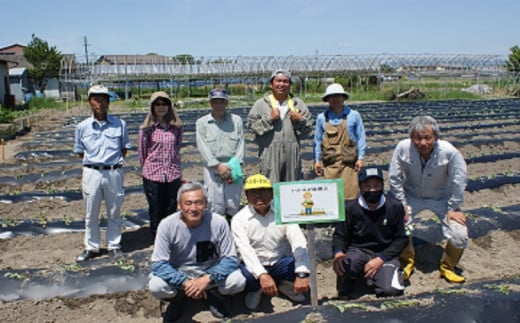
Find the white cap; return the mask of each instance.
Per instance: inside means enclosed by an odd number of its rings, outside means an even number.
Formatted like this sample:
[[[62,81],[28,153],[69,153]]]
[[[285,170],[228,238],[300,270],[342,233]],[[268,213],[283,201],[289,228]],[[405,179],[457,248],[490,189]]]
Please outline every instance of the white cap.
[[[102,85],[94,85],[90,87],[88,91],[88,99],[90,99],[91,95],[95,94],[99,94],[103,95],[110,96],[110,95],[108,90],[109,89]]]

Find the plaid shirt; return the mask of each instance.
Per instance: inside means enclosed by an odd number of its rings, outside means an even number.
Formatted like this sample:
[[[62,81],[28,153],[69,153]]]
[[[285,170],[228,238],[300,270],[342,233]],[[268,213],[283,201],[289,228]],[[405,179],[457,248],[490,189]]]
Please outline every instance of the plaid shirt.
[[[149,128],[139,129],[138,144],[138,150],[139,158],[142,169],[142,174],[144,178],[158,182],[171,182],[181,177],[180,149],[182,141],[182,128],[169,125],[163,129],[157,122]]]

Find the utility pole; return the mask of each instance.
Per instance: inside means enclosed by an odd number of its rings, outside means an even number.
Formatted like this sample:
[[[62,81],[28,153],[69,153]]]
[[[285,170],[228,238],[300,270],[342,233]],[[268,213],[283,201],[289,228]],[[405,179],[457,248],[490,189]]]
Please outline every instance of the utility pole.
[[[84,47],[86,60],[86,64],[88,67],[89,63],[88,50],[87,46],[88,48],[87,38],[88,37],[84,36]]]

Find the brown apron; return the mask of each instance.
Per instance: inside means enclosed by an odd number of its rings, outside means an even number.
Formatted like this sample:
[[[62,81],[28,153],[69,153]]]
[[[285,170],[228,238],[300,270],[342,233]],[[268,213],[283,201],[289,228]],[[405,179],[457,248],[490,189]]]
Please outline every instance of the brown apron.
[[[354,169],[358,157],[357,150],[357,144],[351,140],[347,129],[346,116],[344,116],[342,122],[336,126],[331,125],[326,114],[325,129],[321,146],[322,150],[322,160],[324,168],[324,177],[328,179],[342,178],[344,182],[344,196],[345,200],[357,198],[359,193],[358,176]]]

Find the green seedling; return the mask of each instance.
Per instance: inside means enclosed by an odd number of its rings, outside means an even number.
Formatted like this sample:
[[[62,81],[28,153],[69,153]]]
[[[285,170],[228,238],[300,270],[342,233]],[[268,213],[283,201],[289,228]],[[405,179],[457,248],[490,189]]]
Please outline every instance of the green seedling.
[[[122,269],[128,271],[135,271],[135,268],[134,261],[130,259],[126,259],[123,257],[121,257],[117,262],[117,266]]]
[[[459,289],[441,288],[437,288],[435,291],[435,292],[443,294],[468,294],[468,290],[464,289]]]
[[[12,196],[16,196],[21,194],[22,193],[21,190],[15,190],[9,194]]]
[[[65,271],[74,272],[79,272],[87,270],[80,265],[76,263],[71,264],[65,265]]]
[[[494,212],[501,213],[502,211],[502,209],[500,207],[492,205],[486,204],[485,203],[484,207],[492,209]]]
[[[478,215],[471,213],[465,213],[466,218],[474,219],[478,218]]]
[[[367,308],[365,305],[357,303],[337,303],[333,305],[342,313],[347,310],[367,310]]]
[[[386,301],[382,303],[381,308],[386,309],[394,309],[408,307],[419,306],[420,304],[421,303],[417,300],[412,300],[390,301]]]
[[[46,191],[46,193],[50,195],[54,195],[56,192],[57,191],[53,188],[47,188]]]
[[[425,220],[433,222],[437,224],[440,224],[441,223],[440,219],[436,216],[433,216],[428,218]]]
[[[504,285],[496,284],[484,284],[483,287],[489,289],[497,291],[502,293],[503,294],[508,295],[510,291],[510,286],[505,284]]]
[[[30,275],[27,273],[25,273],[21,274],[17,273],[8,272],[4,274],[4,276],[5,278],[21,280],[26,280],[30,279]]]
[[[121,213],[121,217],[123,220],[127,220],[127,219],[130,215],[128,211],[125,211]]]
[[[19,222],[11,218],[8,218],[1,221],[1,226],[2,228],[15,227],[18,223]]]
[[[46,216],[42,215],[40,215],[39,220],[39,224],[42,228],[46,228],[47,224],[48,224],[48,220]]]
[[[68,226],[69,225],[72,223],[72,218],[71,216],[67,214],[67,215],[64,216],[64,224]]]

